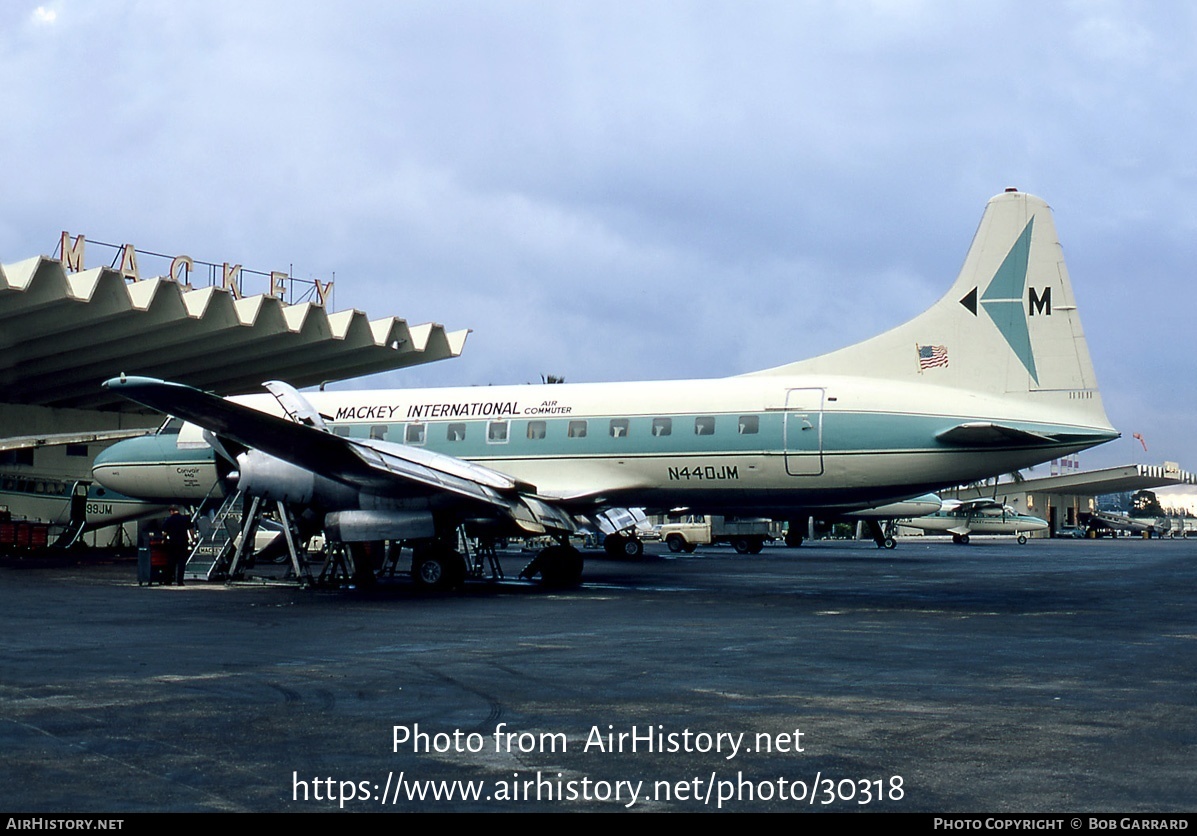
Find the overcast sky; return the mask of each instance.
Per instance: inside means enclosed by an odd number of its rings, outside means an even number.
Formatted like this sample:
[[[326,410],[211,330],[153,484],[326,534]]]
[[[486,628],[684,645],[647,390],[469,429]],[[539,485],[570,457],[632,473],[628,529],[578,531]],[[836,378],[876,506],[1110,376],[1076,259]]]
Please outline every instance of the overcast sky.
[[[1170,459],[1197,470],[1193,268],[1197,246],[1197,5],[1178,2],[527,2],[25,2],[0,3],[0,262],[53,252],[61,230],[160,252],[336,280],[335,306],[473,330],[462,358],[369,380],[404,387],[537,381],[546,372],[573,382],[732,375],[818,354],[878,333],[927,308],[954,280],[987,199],[1010,185],[1044,197],[1053,207],[1108,412],[1126,438],[1081,456],[1085,467]],[[87,267],[111,256],[89,247]]]

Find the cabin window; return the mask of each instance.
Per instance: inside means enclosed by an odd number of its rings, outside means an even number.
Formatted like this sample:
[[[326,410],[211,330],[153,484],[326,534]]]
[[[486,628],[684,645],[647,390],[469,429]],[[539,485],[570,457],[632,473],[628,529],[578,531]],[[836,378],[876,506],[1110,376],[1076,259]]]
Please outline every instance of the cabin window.
[[[610,436],[614,438],[627,438],[629,430],[629,420],[624,417],[619,419],[611,419],[610,423],[609,432]]]
[[[373,425],[370,428],[369,438],[373,440],[385,440],[388,432],[388,426],[384,425]]]
[[[527,438],[531,440],[538,440],[546,438],[546,422],[541,420],[528,421],[527,430]]]
[[[700,436],[713,435],[715,430],[715,416],[699,416],[695,418],[695,434]]]
[[[583,420],[571,420],[568,425],[567,434],[568,438],[583,438],[587,436],[587,421]]]
[[[425,443],[426,425],[419,423],[415,423],[406,425],[405,432],[405,443],[412,445],[421,445]]]
[[[759,434],[759,416],[755,415],[745,415],[739,417],[738,428],[739,434],[743,435],[750,434]]]
[[[349,437],[350,433],[350,427],[345,425],[341,425],[333,427],[333,434],[340,437]]]
[[[506,443],[508,440],[508,422],[503,420],[489,422],[488,426],[487,439],[489,443]]]
[[[653,419],[652,430],[652,435],[655,437],[670,436],[672,432],[672,419],[668,417],[659,417]]]
[[[461,422],[448,423],[446,437],[449,442],[459,442],[465,440],[466,430],[466,424]]]

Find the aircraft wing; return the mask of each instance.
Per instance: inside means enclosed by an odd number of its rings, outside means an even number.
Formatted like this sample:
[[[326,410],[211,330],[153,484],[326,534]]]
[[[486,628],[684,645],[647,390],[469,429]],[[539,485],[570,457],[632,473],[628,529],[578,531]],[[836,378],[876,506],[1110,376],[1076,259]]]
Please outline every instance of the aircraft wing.
[[[957,507],[968,512],[982,511],[988,509],[1003,509],[1005,505],[992,498],[977,498],[973,499],[960,500]]]
[[[577,529],[572,516],[535,494],[535,488],[492,469],[426,450],[382,441],[344,438],[311,425],[275,416],[185,385],[144,377],[123,376],[106,381],[103,386],[134,401],[202,427],[220,437],[345,484],[398,496],[451,497],[488,506],[509,516],[526,530]]]
[[[14,436],[0,439],[0,452],[20,449],[94,443],[120,440],[152,434],[153,430],[144,428],[135,428],[131,429],[74,432],[19,436]]]

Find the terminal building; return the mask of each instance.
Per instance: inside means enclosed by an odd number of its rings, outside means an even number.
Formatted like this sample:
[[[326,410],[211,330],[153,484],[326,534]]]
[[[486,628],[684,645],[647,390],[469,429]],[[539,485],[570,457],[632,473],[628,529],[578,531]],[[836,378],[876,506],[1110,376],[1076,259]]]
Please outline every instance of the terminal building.
[[[119,532],[99,528],[105,509],[119,517],[119,501],[89,483],[94,455],[113,441],[153,430],[163,419],[101,388],[102,381],[123,373],[170,379],[225,395],[259,391],[261,382],[277,378],[305,388],[454,357],[462,351],[468,330],[448,331],[434,323],[411,325],[395,315],[372,320],[358,310],[331,311],[332,282],[294,279],[285,273],[255,273],[234,265],[206,265],[187,256],[175,256],[161,276],[142,278],[137,264],[150,258],[130,245],[117,246],[111,266],[85,267],[84,248],[90,241],[63,233],[57,257],[42,256],[0,265],[0,510],[5,516],[42,522],[64,527],[85,501],[91,518],[85,542],[106,546]],[[197,266],[209,268],[202,282]]]

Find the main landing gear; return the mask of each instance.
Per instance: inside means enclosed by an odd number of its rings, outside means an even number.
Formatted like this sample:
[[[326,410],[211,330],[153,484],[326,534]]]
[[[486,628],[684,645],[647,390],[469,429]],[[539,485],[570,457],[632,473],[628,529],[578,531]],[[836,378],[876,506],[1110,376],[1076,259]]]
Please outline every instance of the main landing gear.
[[[417,586],[432,590],[444,590],[459,586],[464,582],[467,572],[463,555],[441,540],[421,541],[413,546],[412,576]]]
[[[418,541],[413,544],[411,575],[416,585],[427,590],[447,590],[462,586],[470,572],[464,555],[443,539]],[[519,577],[531,579],[539,574],[543,585],[560,588],[577,586],[580,582],[583,569],[583,559],[581,553],[563,538],[561,543],[543,548],[520,573]]]

